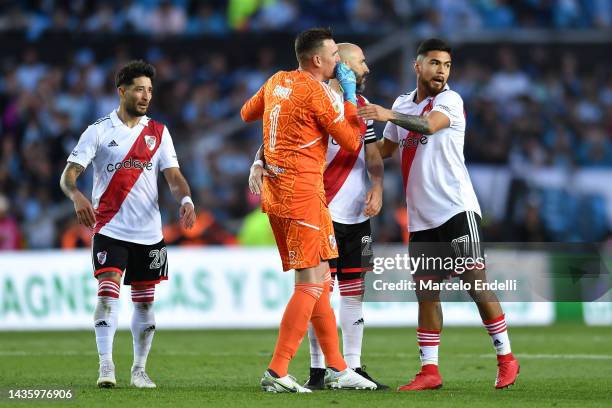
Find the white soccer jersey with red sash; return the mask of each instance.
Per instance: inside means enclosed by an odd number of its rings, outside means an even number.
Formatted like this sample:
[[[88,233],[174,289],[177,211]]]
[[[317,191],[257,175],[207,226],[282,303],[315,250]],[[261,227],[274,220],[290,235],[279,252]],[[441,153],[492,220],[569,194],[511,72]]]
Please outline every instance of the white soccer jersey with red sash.
[[[386,125],[383,136],[393,142],[399,144],[403,180],[405,188],[407,208],[409,219],[409,231],[417,231],[435,228],[441,225],[457,214],[466,211],[471,211],[481,214],[480,208],[465,163],[463,151],[464,147],[466,122],[462,98],[446,85],[443,91],[434,97],[428,97],[419,103],[415,103],[416,91],[398,97],[391,108],[395,111],[410,115],[424,115],[429,112],[436,111],[444,114],[450,119],[450,126],[431,135],[427,136],[406,130],[390,122]]]
[[[113,238],[145,245],[155,244],[162,239],[162,226],[158,203],[158,173],[168,168],[179,167],[172,139],[167,128],[162,124],[144,116],[136,126],[129,128],[117,117],[117,112],[113,111],[105,117],[98,120],[84,131],[67,161],[86,167],[93,162],[94,182],[92,194],[92,203],[96,213],[96,224],[93,231]]]
[[[367,168],[365,160],[365,144],[377,142],[372,120],[367,122],[361,120],[361,129],[363,140],[359,150],[355,152],[350,152],[340,147],[332,137],[329,138],[327,156],[327,165],[324,175],[324,186],[329,209],[333,221],[344,224],[355,224],[363,222],[370,218],[363,214],[369,182],[367,175]],[[357,106],[363,106],[369,102],[363,96],[357,95]],[[335,92],[335,95],[339,100],[342,107],[342,96]]]

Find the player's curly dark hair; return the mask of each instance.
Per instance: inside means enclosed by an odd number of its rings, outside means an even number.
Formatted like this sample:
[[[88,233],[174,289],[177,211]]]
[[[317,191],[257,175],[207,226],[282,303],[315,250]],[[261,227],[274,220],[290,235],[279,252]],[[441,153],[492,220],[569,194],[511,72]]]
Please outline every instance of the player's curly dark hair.
[[[452,55],[452,50],[450,46],[444,41],[440,39],[435,38],[431,38],[422,42],[419,46],[417,50],[417,56],[425,56],[430,51],[443,51],[449,53],[449,55]]]
[[[115,84],[117,88],[123,85],[131,85],[134,79],[143,76],[147,77],[153,82],[155,78],[156,72],[154,66],[142,60],[133,60],[121,68],[117,73],[115,79]]]
[[[298,34],[295,41],[295,50],[296,56],[299,62],[304,61],[312,56],[314,51],[321,47],[324,41],[328,39],[333,39],[332,33],[330,28],[325,28],[320,27],[316,28],[312,28],[304,31]]]

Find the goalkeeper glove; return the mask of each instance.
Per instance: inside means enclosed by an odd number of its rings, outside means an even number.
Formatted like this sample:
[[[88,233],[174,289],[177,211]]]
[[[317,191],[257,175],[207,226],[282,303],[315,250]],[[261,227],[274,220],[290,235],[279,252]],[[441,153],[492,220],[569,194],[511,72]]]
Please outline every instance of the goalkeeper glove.
[[[335,75],[341,87],[343,92],[344,100],[348,101],[357,106],[356,91],[356,77],[354,72],[344,63],[341,62],[336,65],[335,70]]]

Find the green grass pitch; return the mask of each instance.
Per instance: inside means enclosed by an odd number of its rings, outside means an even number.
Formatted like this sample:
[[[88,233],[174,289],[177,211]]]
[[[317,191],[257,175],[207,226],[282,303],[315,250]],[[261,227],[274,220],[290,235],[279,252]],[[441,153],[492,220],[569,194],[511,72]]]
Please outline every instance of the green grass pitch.
[[[513,350],[520,360],[521,372],[517,384],[510,389],[498,391],[493,389],[496,370],[496,362],[489,338],[483,328],[447,328],[443,331],[440,356],[444,385],[441,390],[414,393],[351,391],[324,391],[311,394],[270,394],[260,391],[258,384],[272,351],[276,337],[275,330],[241,330],[177,331],[158,329],[146,370],[159,387],[154,390],[140,390],[129,387],[129,373],[132,357],[131,334],[125,330],[117,333],[114,350],[118,387],[110,390],[96,388],[97,370],[97,357],[93,332],[0,332],[0,406],[49,406],[44,402],[14,402],[7,399],[7,388],[72,388],[75,393],[74,401],[52,402],[51,406],[86,407],[123,407],[200,406],[331,407],[382,406],[423,407],[566,407],[609,406],[612,395],[612,327],[587,327],[580,325],[557,325],[549,327],[510,327]],[[363,361],[371,375],[394,388],[408,381],[417,372],[418,362],[414,328],[375,329],[366,327]],[[289,370],[300,382],[306,379],[308,368],[308,343],[305,339]]]

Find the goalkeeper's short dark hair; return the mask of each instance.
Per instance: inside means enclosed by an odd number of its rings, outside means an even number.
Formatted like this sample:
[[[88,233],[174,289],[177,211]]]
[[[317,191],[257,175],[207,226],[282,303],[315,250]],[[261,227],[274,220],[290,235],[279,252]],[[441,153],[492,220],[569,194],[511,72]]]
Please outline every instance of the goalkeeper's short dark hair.
[[[314,53],[317,50],[322,46],[324,41],[329,39],[333,39],[332,33],[330,28],[325,28],[320,27],[316,28],[312,28],[304,31],[298,34],[295,40],[295,51],[297,60],[301,63],[311,57]]]
[[[131,85],[134,79],[140,77],[144,76],[149,78],[153,82],[155,78],[156,72],[154,66],[142,60],[133,60],[121,68],[117,73],[115,79],[115,84],[117,88],[123,85]]]

